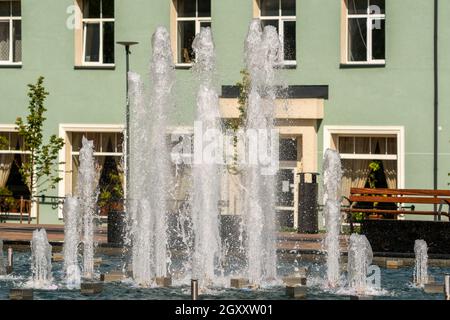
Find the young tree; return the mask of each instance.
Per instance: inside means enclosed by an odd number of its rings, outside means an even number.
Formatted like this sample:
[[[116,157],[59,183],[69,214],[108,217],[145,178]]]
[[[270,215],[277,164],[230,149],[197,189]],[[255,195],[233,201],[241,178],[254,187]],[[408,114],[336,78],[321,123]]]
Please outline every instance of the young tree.
[[[43,114],[47,111],[44,105],[44,101],[49,94],[45,89],[43,85],[44,77],[39,77],[36,84],[28,84],[29,91],[28,94],[29,100],[29,104],[28,108],[29,112],[25,122],[19,117],[16,121],[19,136],[23,137],[24,147],[29,153],[22,164],[19,170],[25,183],[29,186],[31,193],[40,191],[44,192],[50,189],[55,189],[57,183],[62,179],[58,177],[57,165],[62,163],[58,161],[58,152],[64,147],[64,140],[54,135],[51,136],[48,143],[44,145],[43,138],[43,125],[46,119]]]

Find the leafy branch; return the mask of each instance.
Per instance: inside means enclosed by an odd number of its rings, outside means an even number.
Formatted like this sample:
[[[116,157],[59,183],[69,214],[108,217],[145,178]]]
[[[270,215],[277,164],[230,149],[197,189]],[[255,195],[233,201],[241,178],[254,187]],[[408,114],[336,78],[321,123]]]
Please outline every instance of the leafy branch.
[[[45,89],[43,85],[44,77],[39,77],[36,84],[29,84],[28,87],[29,106],[28,107],[29,112],[25,122],[20,116],[16,121],[19,136],[23,137],[24,143],[24,150],[29,151],[19,170],[24,182],[29,188],[32,193],[40,188],[43,193],[50,188],[55,189],[58,182],[62,180],[58,175],[58,171],[53,169],[58,165],[63,163],[58,161],[58,154],[64,145],[64,140],[54,135],[50,137],[49,141],[46,145],[43,140],[43,125],[46,119],[43,114],[47,111],[44,105],[45,99],[49,94]],[[45,181],[41,180],[45,177]]]
[[[242,80],[236,83],[236,85],[239,89],[238,105],[239,117],[237,118],[229,119],[225,121],[225,128],[233,131],[233,149],[234,147],[233,163],[229,169],[229,172],[233,174],[238,174],[238,137],[237,133],[240,128],[244,127],[246,123],[247,113],[248,99],[250,88],[251,83],[249,74],[247,70],[241,70]]]

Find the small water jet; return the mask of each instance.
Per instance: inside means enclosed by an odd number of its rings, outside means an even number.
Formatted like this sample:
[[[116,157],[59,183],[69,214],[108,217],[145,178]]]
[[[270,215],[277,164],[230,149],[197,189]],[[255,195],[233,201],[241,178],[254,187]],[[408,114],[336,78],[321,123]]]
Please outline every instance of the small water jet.
[[[94,148],[93,141],[88,141],[84,136],[82,142],[82,146],[79,157],[80,161],[80,165],[78,175],[78,186],[79,207],[81,214],[81,235],[81,241],[83,245],[83,277],[87,279],[93,279],[94,275],[94,254],[95,244],[94,240],[95,228],[95,220],[97,217],[96,210],[96,206],[98,194],[96,179],[96,172],[94,154]]]
[[[328,286],[333,288],[338,286],[340,277],[339,263],[340,257],[340,251],[339,238],[341,221],[341,195],[340,191],[341,187],[342,171],[340,155],[335,150],[327,149],[325,153],[324,164],[323,162],[324,189],[323,200],[327,234],[324,242],[326,254],[327,276]]]
[[[67,196],[65,200],[63,208],[64,226],[64,242],[63,249],[64,271],[66,275],[66,283],[69,288],[79,288],[81,281],[81,273],[78,258],[78,251],[80,240],[80,208],[78,198]]]
[[[6,273],[6,262],[4,257],[3,248],[3,241],[4,240],[0,239],[0,275],[5,275]]]
[[[416,240],[414,247],[415,257],[414,280],[415,284],[422,287],[429,282],[428,275],[428,252],[427,254],[428,249],[426,241],[422,240]]]
[[[31,243],[31,261],[32,279],[33,287],[37,288],[46,287],[50,285],[53,279],[52,272],[51,256],[52,248],[48,241],[47,234],[45,229],[38,229],[33,232]]]
[[[368,240],[365,235],[353,234],[350,237],[350,241],[348,251],[348,263],[347,267],[348,277],[348,281],[349,287],[355,290],[358,295],[367,293],[368,285],[367,277],[368,273],[368,269],[372,262],[373,254],[371,246]]]

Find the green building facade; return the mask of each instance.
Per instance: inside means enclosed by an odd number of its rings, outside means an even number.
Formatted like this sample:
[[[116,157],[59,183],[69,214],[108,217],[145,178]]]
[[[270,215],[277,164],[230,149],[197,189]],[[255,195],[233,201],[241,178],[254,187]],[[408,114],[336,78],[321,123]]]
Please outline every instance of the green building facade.
[[[195,114],[197,90],[190,65],[194,58],[190,46],[193,36],[204,26],[211,26],[216,47],[218,84],[222,89],[220,104],[223,119],[238,117],[235,85],[242,77],[244,44],[250,20],[261,17],[263,24],[277,26],[283,46],[283,59],[279,67],[280,78],[289,86],[289,97],[277,101],[276,122],[282,136],[282,146],[288,151],[282,156],[278,185],[281,196],[277,207],[281,215],[289,217],[287,225],[296,226],[298,172],[320,172],[324,151],[328,148],[338,149],[343,159],[343,195],[348,194],[349,187],[366,186],[370,162],[378,160],[382,168],[378,187],[433,189],[435,88],[438,88],[438,162],[437,185],[438,189],[448,189],[450,166],[450,93],[446,88],[450,86],[450,2],[440,0],[437,20],[433,1],[410,0],[98,0],[0,0],[0,133],[9,139],[9,146],[0,151],[0,186],[20,191],[14,178],[14,161],[24,156],[14,128],[15,118],[27,116],[27,85],[43,75],[48,92],[45,137],[56,134],[65,139],[66,145],[60,154],[62,182],[46,196],[62,197],[75,191],[77,159],[81,137],[85,135],[94,140],[98,159],[99,181],[105,176],[104,168],[112,165],[120,176],[124,166],[120,164],[125,116],[125,50],[116,41],[136,41],[140,43],[131,48],[130,68],[148,78],[151,49],[151,35],[159,25],[170,31],[176,71],[176,108],[170,115],[171,128],[192,132]],[[47,199],[39,207],[39,222],[47,224],[62,223],[61,206]],[[223,214],[239,214],[235,199],[238,193],[233,177],[224,180]],[[435,83],[434,26],[438,20],[437,61],[438,78]]]

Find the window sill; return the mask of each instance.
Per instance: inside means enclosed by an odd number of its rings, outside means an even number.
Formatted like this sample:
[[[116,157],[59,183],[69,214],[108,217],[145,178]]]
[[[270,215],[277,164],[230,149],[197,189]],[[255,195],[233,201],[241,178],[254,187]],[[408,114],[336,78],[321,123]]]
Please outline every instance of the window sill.
[[[297,67],[297,62],[289,62],[285,63],[281,63],[276,65],[275,67],[279,69],[296,69]]]
[[[115,65],[75,65],[74,68],[76,70],[115,70]]]
[[[341,63],[340,66],[341,69],[362,68],[382,68],[386,67],[386,63]]]
[[[14,64],[12,63],[10,64],[0,64],[0,68],[11,69],[18,69],[22,68],[22,63],[18,63]]]
[[[184,70],[190,69],[194,66],[193,65],[192,63],[176,63],[175,65],[175,69]]]

